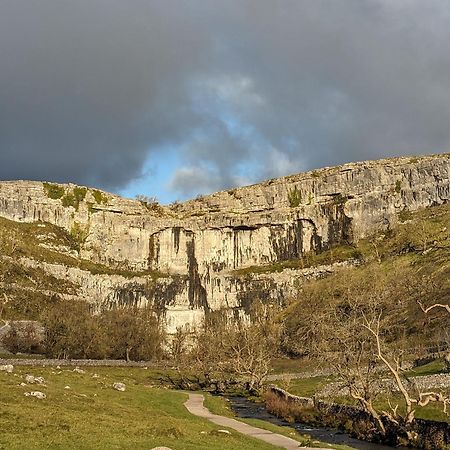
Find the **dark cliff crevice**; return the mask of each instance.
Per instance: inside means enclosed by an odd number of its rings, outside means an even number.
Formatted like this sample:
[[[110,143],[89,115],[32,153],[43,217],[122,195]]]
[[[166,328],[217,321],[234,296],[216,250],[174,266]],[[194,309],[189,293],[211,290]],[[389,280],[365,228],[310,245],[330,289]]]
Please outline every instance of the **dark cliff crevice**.
[[[354,240],[353,235],[352,219],[345,214],[345,202],[347,201],[347,197],[337,197],[332,202],[322,205],[321,205],[323,213],[328,219],[328,237],[326,245],[322,245],[323,249],[331,247],[331,246],[343,243],[352,244]]]
[[[195,248],[194,233],[190,232],[186,232],[186,239],[187,237],[186,247],[188,266],[188,275],[189,279],[188,284],[188,299],[190,307],[194,309],[202,308],[206,311],[210,310],[207,299],[207,293],[201,282],[200,276],[198,270],[198,264],[195,255]]]

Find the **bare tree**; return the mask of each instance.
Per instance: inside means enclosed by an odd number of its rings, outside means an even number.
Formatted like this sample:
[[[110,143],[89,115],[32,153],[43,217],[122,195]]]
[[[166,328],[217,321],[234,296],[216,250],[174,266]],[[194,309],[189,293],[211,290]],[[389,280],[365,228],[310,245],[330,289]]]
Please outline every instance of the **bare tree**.
[[[374,319],[369,319],[365,316],[363,325],[373,336],[375,343],[375,356],[382,362],[392,375],[394,381],[404,400],[406,410],[403,416],[398,412],[398,403],[394,406],[390,405],[391,412],[383,411],[383,414],[396,424],[408,427],[414,420],[416,410],[416,406],[425,406],[432,402],[438,402],[442,404],[443,412],[447,412],[447,407],[450,402],[450,398],[446,395],[442,393],[433,391],[427,392],[420,392],[415,383],[410,380],[408,384],[402,374],[400,363],[398,357],[392,360],[388,358],[383,349],[380,327],[381,321],[381,313]],[[411,390],[407,384],[411,385]]]
[[[188,355],[190,371],[202,376],[203,387],[209,387],[216,391],[222,391],[232,385],[240,384],[250,391],[258,391],[265,381],[270,370],[270,362],[279,350],[281,324],[277,317],[278,312],[275,307],[255,302],[254,309],[250,317],[229,317],[226,312],[222,311],[211,313],[200,328],[193,332],[192,345]],[[192,372],[182,382],[186,386],[192,379]],[[201,381],[198,377],[197,383]]]
[[[9,299],[5,292],[4,294],[3,292],[3,300],[1,301],[0,308],[0,320],[2,320],[3,314],[3,313],[5,306],[9,301]]]

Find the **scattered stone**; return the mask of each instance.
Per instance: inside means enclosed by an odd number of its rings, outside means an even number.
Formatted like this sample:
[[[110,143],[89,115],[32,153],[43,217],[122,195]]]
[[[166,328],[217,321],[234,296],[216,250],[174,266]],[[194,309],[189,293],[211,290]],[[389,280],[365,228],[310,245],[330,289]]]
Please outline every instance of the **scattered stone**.
[[[86,373],[85,370],[78,368],[80,367],[75,367],[73,370],[73,372],[77,373],[82,374]]]
[[[21,381],[20,386],[24,387],[22,386],[26,386],[26,383],[22,382]]]
[[[167,447],[163,447],[159,446],[161,447],[155,447],[150,450],[172,450],[171,448]]]
[[[26,375],[25,379],[26,383],[33,384],[35,381],[35,377],[32,375]]]
[[[231,433],[230,431],[222,429],[217,430],[218,433],[226,434],[230,435]]]
[[[58,365],[57,364],[56,369],[60,370],[58,369],[61,369],[61,367],[62,366]]]
[[[12,373],[14,369],[14,366],[10,364],[5,364],[7,365],[0,365],[0,371],[4,371],[8,373]]]
[[[25,379],[26,383],[31,384],[41,384],[41,385],[45,383],[45,381],[43,377],[36,377],[32,375],[26,375]]]
[[[200,434],[207,434],[207,432],[205,431],[201,431]]]
[[[99,378],[101,377],[97,374],[95,372],[92,376],[92,378]]]
[[[126,390],[126,388],[125,384],[120,382],[117,382],[113,384],[113,387],[115,390],[122,391],[122,392]]]
[[[26,392],[24,395],[28,397],[30,396],[35,397],[39,399],[44,399],[46,398],[46,394],[42,392],[38,391],[34,391],[30,392]]]
[[[71,387],[67,385],[67,386],[64,387],[64,389],[69,390],[71,389]]]

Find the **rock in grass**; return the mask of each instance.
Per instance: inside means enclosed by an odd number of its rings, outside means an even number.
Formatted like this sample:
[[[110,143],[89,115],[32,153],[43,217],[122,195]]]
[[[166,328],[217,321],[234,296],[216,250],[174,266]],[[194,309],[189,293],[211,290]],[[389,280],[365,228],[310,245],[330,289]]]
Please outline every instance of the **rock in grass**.
[[[75,367],[73,370],[73,372],[81,374],[84,374],[85,372],[86,371],[78,367]]]
[[[230,435],[231,433],[230,431],[222,429],[218,429],[217,432],[219,433],[226,434]]]
[[[33,384],[35,381],[35,377],[32,375],[26,375],[25,379],[26,383]]]
[[[7,365],[0,365],[0,371],[4,371],[8,373],[12,373],[14,369],[14,366],[10,364],[5,364]]]
[[[122,392],[126,390],[126,386],[125,384],[120,382],[117,382],[113,384],[113,387],[115,390],[122,391]]]
[[[171,450],[170,448],[166,447],[156,447],[154,448],[150,449],[152,450]]]
[[[42,377],[35,377],[32,375],[26,375],[25,379],[26,383],[31,384],[44,384],[45,382],[44,378]]]
[[[28,397],[30,396],[34,397],[38,399],[44,399],[46,398],[46,394],[42,392],[38,391],[34,391],[30,392],[26,392],[24,395]]]

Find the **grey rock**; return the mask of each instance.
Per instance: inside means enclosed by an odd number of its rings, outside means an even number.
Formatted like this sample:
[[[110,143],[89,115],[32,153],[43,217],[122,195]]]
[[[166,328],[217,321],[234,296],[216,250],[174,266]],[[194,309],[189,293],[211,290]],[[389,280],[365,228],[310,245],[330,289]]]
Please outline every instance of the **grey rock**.
[[[126,390],[126,385],[123,383],[119,382],[115,382],[114,384],[113,382],[113,388],[116,390],[123,392]]]
[[[45,381],[43,377],[36,377],[32,375],[26,375],[25,379],[26,383],[31,384],[45,384]]]
[[[205,309],[243,308],[257,296],[281,301],[287,297],[296,295],[303,279],[325,275],[338,268],[330,267],[309,271],[291,270],[278,273],[241,276],[234,270],[299,258],[306,252],[347,241],[355,242],[375,232],[388,229],[398,222],[399,213],[404,210],[412,211],[450,200],[450,154],[413,158],[397,158],[348,164],[271,180],[255,185],[216,193],[170,207],[151,208],[141,202],[103,193],[104,201],[98,203],[91,188],[77,208],[63,206],[61,200],[47,197],[43,183],[23,181],[0,181],[0,216],[20,222],[49,222],[70,231],[75,223],[88,228],[88,235],[80,250],[80,257],[114,267],[125,267],[132,270],[153,270],[165,275],[155,280],[145,274],[130,278],[119,275],[92,274],[87,270],[23,258],[19,261],[26,267],[39,267],[58,279],[72,282],[78,292],[61,295],[66,298],[79,298],[98,305],[126,301],[142,306],[155,301],[164,306],[167,329],[170,333],[183,324],[195,325],[203,320]],[[74,189],[75,185],[60,185],[68,192]],[[69,249],[57,248],[58,252],[70,254]],[[52,246],[43,236],[42,245]]]
[[[26,392],[24,395],[28,397],[34,397],[38,399],[44,399],[46,398],[46,394],[42,392],[38,391],[33,391],[31,392]]]

